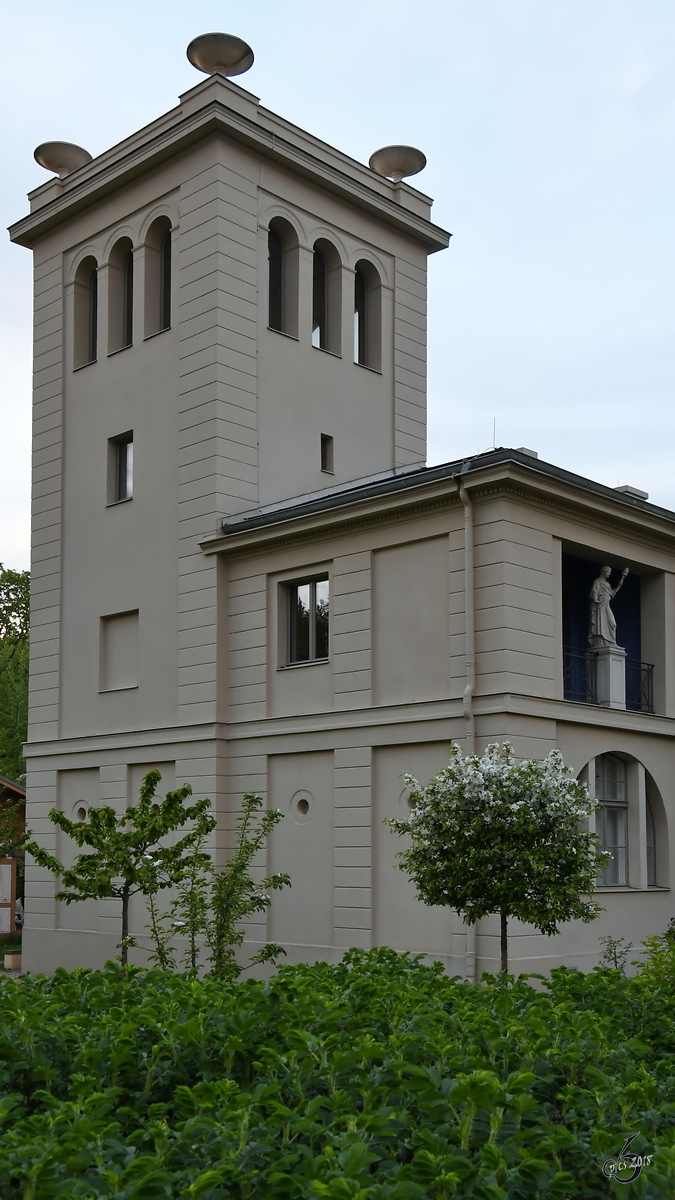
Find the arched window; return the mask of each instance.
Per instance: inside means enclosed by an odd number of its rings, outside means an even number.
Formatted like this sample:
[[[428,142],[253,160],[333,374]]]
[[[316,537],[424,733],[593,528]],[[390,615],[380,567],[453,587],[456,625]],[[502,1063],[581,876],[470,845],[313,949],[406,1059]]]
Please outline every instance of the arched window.
[[[74,298],[74,367],[78,368],[96,361],[97,355],[98,327],[98,265],[94,256],[88,256],[80,264],[75,275]]]
[[[151,225],[146,238],[144,250],[145,285],[144,308],[144,334],[146,338],[169,329],[171,324],[172,260],[172,244],[171,223],[167,215],[156,219]]]
[[[596,827],[603,849],[612,853],[612,862],[599,874],[598,883],[602,886],[623,886],[628,884],[628,804],[626,763],[616,755],[605,754],[595,760],[595,795],[601,806],[596,814]]]
[[[341,354],[341,328],[342,264],[336,248],[326,239],[320,239],[314,244],[313,261],[312,315],[312,343],[315,347],[337,355]]]
[[[354,363],[381,371],[381,283],[378,273],[371,263],[363,260],[356,263],[354,289]]]
[[[298,334],[298,272],[299,248],[297,235],[291,224],[282,218],[277,217],[270,222],[267,242],[268,248],[267,271],[268,293],[268,325],[270,329],[297,338]]]
[[[112,354],[133,344],[134,257],[133,245],[128,237],[123,237],[113,246],[108,261],[108,353]]]

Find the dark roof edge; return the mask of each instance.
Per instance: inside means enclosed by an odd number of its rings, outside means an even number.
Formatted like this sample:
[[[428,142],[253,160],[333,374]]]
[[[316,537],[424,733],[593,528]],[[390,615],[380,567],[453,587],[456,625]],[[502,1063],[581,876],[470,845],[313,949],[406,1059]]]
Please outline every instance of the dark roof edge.
[[[4,787],[10,787],[18,791],[24,796],[26,795],[26,787],[0,774],[0,790]]]
[[[469,476],[483,469],[509,462],[515,462],[543,475],[572,485],[623,506],[670,521],[675,523],[675,512],[650,503],[556,466],[519,450],[501,447],[492,451],[384,479],[379,479],[371,483],[360,483],[354,487],[345,486],[344,490],[291,505],[285,505],[264,513],[255,511],[249,516],[227,518],[222,521],[220,537],[229,537],[246,531],[288,523],[299,518],[344,507],[365,500],[396,493],[458,476]]]

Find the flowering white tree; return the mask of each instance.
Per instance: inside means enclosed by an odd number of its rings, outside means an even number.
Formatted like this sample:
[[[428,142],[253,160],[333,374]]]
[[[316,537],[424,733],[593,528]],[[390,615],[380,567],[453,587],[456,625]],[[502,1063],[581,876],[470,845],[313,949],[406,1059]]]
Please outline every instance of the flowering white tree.
[[[458,746],[451,746],[449,764],[423,787],[413,776],[405,775],[414,807],[408,820],[391,819],[387,822],[396,833],[410,835],[411,845],[399,854],[399,867],[411,876],[421,900],[428,905],[446,905],[458,911],[469,925],[486,914],[501,914],[501,969],[507,972],[507,923],[510,916],[530,924],[549,936],[557,933],[559,923],[578,918],[587,923],[597,917],[602,908],[591,898],[599,871],[611,857],[601,850],[598,837],[579,827],[597,808],[585,784],[576,781],[558,749],[551,752],[543,762],[532,760],[517,762],[511,745],[490,744],[483,755],[464,756]]]

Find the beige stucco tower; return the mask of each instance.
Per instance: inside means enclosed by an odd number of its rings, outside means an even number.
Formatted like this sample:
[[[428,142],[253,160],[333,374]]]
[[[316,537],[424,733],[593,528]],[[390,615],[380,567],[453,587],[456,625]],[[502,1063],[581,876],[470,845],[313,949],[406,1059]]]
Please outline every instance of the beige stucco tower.
[[[31,194],[31,212],[10,231],[35,254],[35,394],[32,651],[27,810],[31,830],[68,862],[69,844],[57,841],[47,813],[54,804],[76,818],[98,804],[128,805],[147,769],[159,765],[166,787],[186,782],[213,800],[218,819],[214,854],[224,861],[243,792],[256,790],[283,813],[259,870],[289,871],[293,884],[248,931],[249,942],[279,941],[292,959],[337,959],[348,946],[386,945],[428,954],[469,978],[498,965],[498,920],[487,918],[471,929],[446,909],[425,909],[394,862],[398,843],[382,823],[409,810],[404,771],[426,780],[446,762],[449,741],[480,751],[491,741],[508,739],[520,756],[543,758],[555,745],[599,799],[596,828],[613,861],[597,881],[602,917],[588,927],[572,922],[551,940],[512,921],[509,956],[515,970],[542,970],[559,963],[592,968],[606,935],[638,941],[669,924],[675,853],[675,517],[634,487],[608,488],[543,462],[532,451],[506,449],[426,468],[425,290],[427,254],[447,246],[448,236],[431,223],[428,197],[345,156],[267,111],[246,91],[217,72],[182,97],[176,109],[95,160],[76,147],[40,147],[40,159],[70,171]],[[52,877],[27,864],[25,964],[30,970],[101,963],[115,954],[120,918],[112,903],[60,905]],[[370,160],[395,177],[424,159],[409,147],[388,147]],[[589,644],[589,600],[610,588],[615,615],[600,622],[605,634]],[[131,914],[142,958],[144,913]]]
[[[227,809],[228,784],[228,690],[243,707],[261,665],[255,647],[247,645],[247,662],[227,675],[223,564],[199,545],[219,532],[222,518],[375,475],[404,472],[426,458],[425,331],[426,256],[448,244],[448,236],[430,222],[430,199],[406,184],[389,180],[265,110],[253,94],[215,73],[180,98],[179,106],[125,141],[30,194],[30,214],[11,228],[12,239],[33,249],[35,265],[35,342],[32,665],[28,756],[29,820],[34,833],[55,844],[46,812],[56,804],[72,815],[98,803],[126,804],[149,765],[160,764],[166,785],[187,780]],[[101,961],[113,953],[116,921],[106,905],[59,906],[50,877],[28,867],[25,963],[30,968]],[[230,817],[223,811],[219,851],[224,849]]]

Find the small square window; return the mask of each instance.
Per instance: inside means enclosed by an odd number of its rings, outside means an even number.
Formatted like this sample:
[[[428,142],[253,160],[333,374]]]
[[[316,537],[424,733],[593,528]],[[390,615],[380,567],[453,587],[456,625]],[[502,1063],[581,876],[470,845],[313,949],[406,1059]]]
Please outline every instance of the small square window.
[[[133,433],[129,432],[109,440],[108,447],[108,503],[113,504],[132,499],[133,492]]]
[[[329,580],[325,578],[294,583],[288,587],[288,664],[327,659],[329,651]]]

